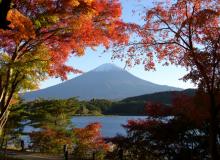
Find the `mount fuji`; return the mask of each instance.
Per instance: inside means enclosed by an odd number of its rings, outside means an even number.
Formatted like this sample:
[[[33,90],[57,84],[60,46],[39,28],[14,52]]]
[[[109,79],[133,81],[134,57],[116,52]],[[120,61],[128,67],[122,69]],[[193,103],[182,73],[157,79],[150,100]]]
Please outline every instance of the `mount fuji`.
[[[89,100],[94,98],[97,99],[104,99],[117,100],[125,98],[130,97],[158,92],[167,91],[178,91],[182,89],[164,85],[160,85],[147,81],[141,79],[131,74],[125,70],[116,66],[112,64],[104,64],[82,75],[54,86],[32,92],[28,92],[23,95],[23,99],[27,101],[35,100],[39,98],[48,99],[66,99],[72,97],[76,97],[81,100]]]

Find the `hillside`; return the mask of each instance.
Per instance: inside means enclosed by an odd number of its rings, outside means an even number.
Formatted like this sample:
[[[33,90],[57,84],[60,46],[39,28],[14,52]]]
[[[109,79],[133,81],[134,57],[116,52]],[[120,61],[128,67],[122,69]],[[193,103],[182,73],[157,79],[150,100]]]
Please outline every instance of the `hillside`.
[[[158,103],[166,104],[170,105],[174,96],[180,94],[184,94],[189,96],[193,96],[195,94],[195,90],[193,89],[185,89],[187,90],[179,91],[172,91],[160,92],[151,94],[147,94],[133,97],[129,97],[121,101],[123,101],[123,102],[140,101],[150,101]]]
[[[127,98],[121,101],[116,102],[115,101],[109,109],[104,112],[104,114],[115,115],[144,115],[145,113],[144,109],[146,102],[150,102],[159,103],[167,105],[169,105],[172,103],[172,99],[176,96],[174,95],[180,95],[184,94],[185,95],[192,96],[195,94],[195,90],[193,89],[186,89],[188,90],[178,91],[174,91],[160,92],[151,94],[147,94],[139,96]]]

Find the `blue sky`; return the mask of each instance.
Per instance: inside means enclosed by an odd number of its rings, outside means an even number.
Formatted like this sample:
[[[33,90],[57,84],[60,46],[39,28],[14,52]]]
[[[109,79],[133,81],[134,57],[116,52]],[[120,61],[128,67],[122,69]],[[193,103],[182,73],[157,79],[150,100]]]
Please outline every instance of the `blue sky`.
[[[155,83],[164,85],[168,85],[183,88],[190,88],[195,87],[194,85],[189,82],[184,82],[180,80],[178,80],[186,74],[186,70],[184,68],[173,66],[162,66],[158,63],[156,71],[145,71],[143,66],[142,65],[136,66],[132,68],[127,68],[127,71],[140,78]],[[95,68],[102,64],[107,63],[113,63],[118,66],[123,68],[125,66],[125,62],[122,62],[118,60],[111,61],[111,53],[109,52],[103,53],[103,51],[101,47],[97,47],[96,51],[90,50],[92,49],[87,49],[86,52],[85,56],[79,57],[71,57],[67,63],[72,66],[83,71],[84,72],[86,72]],[[149,8],[152,7],[152,1],[154,0],[144,0],[140,3],[139,0],[121,0],[123,11],[122,19],[127,22],[133,22],[140,23],[142,22],[141,17],[137,12],[141,13],[144,11],[143,7]],[[46,88],[62,82],[59,78],[55,79],[56,78],[49,78],[49,79],[41,83],[40,88]],[[80,75],[77,75],[69,74],[68,77],[70,79]],[[135,10],[138,11],[134,14],[131,10]]]

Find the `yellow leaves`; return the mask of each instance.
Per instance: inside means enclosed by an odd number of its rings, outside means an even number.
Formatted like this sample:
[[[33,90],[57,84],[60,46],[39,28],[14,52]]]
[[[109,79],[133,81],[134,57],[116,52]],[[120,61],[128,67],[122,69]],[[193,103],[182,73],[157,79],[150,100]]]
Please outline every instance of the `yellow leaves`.
[[[80,3],[84,3],[90,6],[94,0],[69,0],[68,4],[69,2],[69,5],[73,6],[71,7],[76,7],[80,5]]]
[[[77,0],[70,0],[69,3],[70,6],[75,7],[76,7],[80,5],[80,2]]]
[[[19,76],[22,77],[24,76],[24,78],[21,82],[19,86],[22,90],[22,91],[29,90],[33,90],[38,88],[38,86],[39,82],[46,79],[46,74],[48,70],[49,66],[49,62],[50,58],[48,52],[48,48],[44,45],[39,45],[35,50],[31,52],[27,52],[27,53],[23,55],[22,59],[18,59],[14,62],[11,64],[12,70],[13,68],[13,73],[19,72],[20,73]]]
[[[58,15],[54,14],[56,15],[45,15],[39,16],[39,17],[38,19],[34,21],[35,28],[38,29],[44,26],[44,27],[48,27],[53,25],[59,22],[60,19]]]
[[[87,12],[87,14],[86,12],[83,16],[89,19],[91,19],[99,14],[98,13],[97,11],[93,9],[89,9]]]
[[[6,53],[5,52],[1,52],[1,62],[7,63],[11,61],[11,60],[10,56]]]
[[[13,9],[9,10],[7,18],[11,23],[10,26],[14,32],[17,32],[14,35],[14,40],[15,38],[17,43],[18,43],[22,40],[27,40],[31,38],[34,39],[35,37],[35,32],[34,27],[32,22],[29,18],[25,16],[17,10],[16,9]]]
[[[54,16],[50,16],[51,21],[55,23],[59,22],[59,17],[56,15],[52,15]]]
[[[65,0],[64,4],[65,2],[68,8],[69,7],[74,7],[72,8],[80,6],[81,4],[85,4],[89,6],[91,6],[91,5],[94,0]]]
[[[84,0],[84,3],[88,4],[86,5],[91,5],[91,3],[95,0]]]

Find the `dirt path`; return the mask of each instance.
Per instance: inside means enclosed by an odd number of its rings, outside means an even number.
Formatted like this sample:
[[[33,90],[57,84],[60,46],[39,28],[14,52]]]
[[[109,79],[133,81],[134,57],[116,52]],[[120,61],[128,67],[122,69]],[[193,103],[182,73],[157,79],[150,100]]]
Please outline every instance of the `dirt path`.
[[[16,155],[10,156],[16,158],[21,158],[25,160],[63,160],[64,158],[56,156],[49,156],[43,155],[29,154],[18,154],[20,155]]]
[[[64,160],[63,156],[59,156],[45,155],[37,153],[25,152],[16,152],[16,151],[14,152],[12,151],[8,153],[8,156],[14,158],[20,158],[26,160]]]

